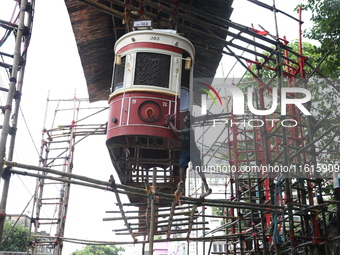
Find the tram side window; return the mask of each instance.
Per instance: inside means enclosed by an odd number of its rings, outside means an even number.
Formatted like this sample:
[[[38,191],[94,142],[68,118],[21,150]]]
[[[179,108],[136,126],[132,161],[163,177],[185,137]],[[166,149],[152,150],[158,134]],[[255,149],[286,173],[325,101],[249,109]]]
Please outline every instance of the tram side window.
[[[134,82],[134,85],[146,85],[169,88],[169,79],[170,65],[171,59],[170,55],[166,55],[162,54],[145,52],[137,52],[136,62]]]
[[[126,57],[124,55],[121,59],[121,64],[119,65],[115,65],[113,81],[113,91],[114,91],[123,87],[124,78],[125,66]]]
[[[182,66],[182,70],[181,74],[182,72],[181,81],[181,86],[186,88],[189,89],[190,79],[190,70],[185,69],[185,58],[189,56],[190,55],[185,55],[183,54]]]

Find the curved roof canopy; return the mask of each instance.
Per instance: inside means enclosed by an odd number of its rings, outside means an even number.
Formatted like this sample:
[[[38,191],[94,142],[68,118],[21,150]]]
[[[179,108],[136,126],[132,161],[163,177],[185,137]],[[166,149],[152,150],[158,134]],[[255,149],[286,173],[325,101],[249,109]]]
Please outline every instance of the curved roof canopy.
[[[222,55],[224,44],[228,31],[233,0],[176,0],[172,1],[166,0],[77,0],[64,0],[69,14],[84,72],[87,83],[90,102],[108,99],[114,58],[114,45],[116,40],[126,33],[132,30],[132,20],[152,19],[153,28],[174,29],[191,41],[195,47],[196,53],[194,72],[194,77],[210,78],[214,76]]]

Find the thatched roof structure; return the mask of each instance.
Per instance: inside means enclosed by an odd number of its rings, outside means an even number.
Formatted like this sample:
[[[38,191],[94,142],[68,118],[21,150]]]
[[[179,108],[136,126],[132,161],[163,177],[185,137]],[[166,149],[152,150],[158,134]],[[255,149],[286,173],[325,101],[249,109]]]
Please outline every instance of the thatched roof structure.
[[[160,0],[97,0],[65,0],[75,36],[84,72],[86,78],[90,101],[104,100],[108,99],[114,58],[113,48],[116,40],[123,35],[131,30],[131,21],[141,19],[152,19],[154,28],[168,28],[175,29],[194,44],[196,51],[196,59],[194,73],[194,77],[212,77],[214,76],[222,55],[223,45],[222,40],[225,40],[228,28],[228,22],[232,11],[231,7],[233,0],[176,0],[172,1]]]

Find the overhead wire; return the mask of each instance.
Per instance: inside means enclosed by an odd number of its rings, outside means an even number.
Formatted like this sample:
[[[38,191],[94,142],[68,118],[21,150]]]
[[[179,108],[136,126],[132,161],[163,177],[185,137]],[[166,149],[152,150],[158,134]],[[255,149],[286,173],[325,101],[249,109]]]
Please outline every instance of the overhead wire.
[[[36,152],[37,152],[38,158],[39,156],[40,155],[37,147],[35,142],[34,141],[32,134],[28,125],[24,114],[21,107],[20,108],[20,112],[25,124],[27,130],[31,139],[31,141],[34,147]]]

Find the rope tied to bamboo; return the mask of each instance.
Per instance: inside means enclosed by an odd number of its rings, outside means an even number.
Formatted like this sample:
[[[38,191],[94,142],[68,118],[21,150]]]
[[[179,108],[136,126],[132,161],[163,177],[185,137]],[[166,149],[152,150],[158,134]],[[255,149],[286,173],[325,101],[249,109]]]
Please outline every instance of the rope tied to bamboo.
[[[5,178],[3,179],[10,177],[11,174],[10,169],[11,171],[12,167],[8,166],[4,168],[4,172],[3,173],[2,178]]]
[[[4,105],[6,106],[1,106],[1,110],[4,115],[5,113],[5,111],[8,110],[12,110],[12,106],[10,105]]]
[[[178,13],[178,9],[180,1],[181,0],[174,0],[174,2],[175,6],[174,6],[170,15],[170,20],[171,22]]]
[[[311,238],[312,238],[311,241],[312,244],[315,244],[316,243],[316,239],[313,235]]]
[[[182,192],[178,194],[175,193],[174,196],[174,203],[180,205],[181,205],[180,196],[181,198]]]
[[[16,99],[21,99],[22,93],[19,91],[17,89],[14,93],[13,98]]]
[[[139,3],[139,14],[142,19],[142,17],[145,11],[144,4],[144,0],[141,0]]]

